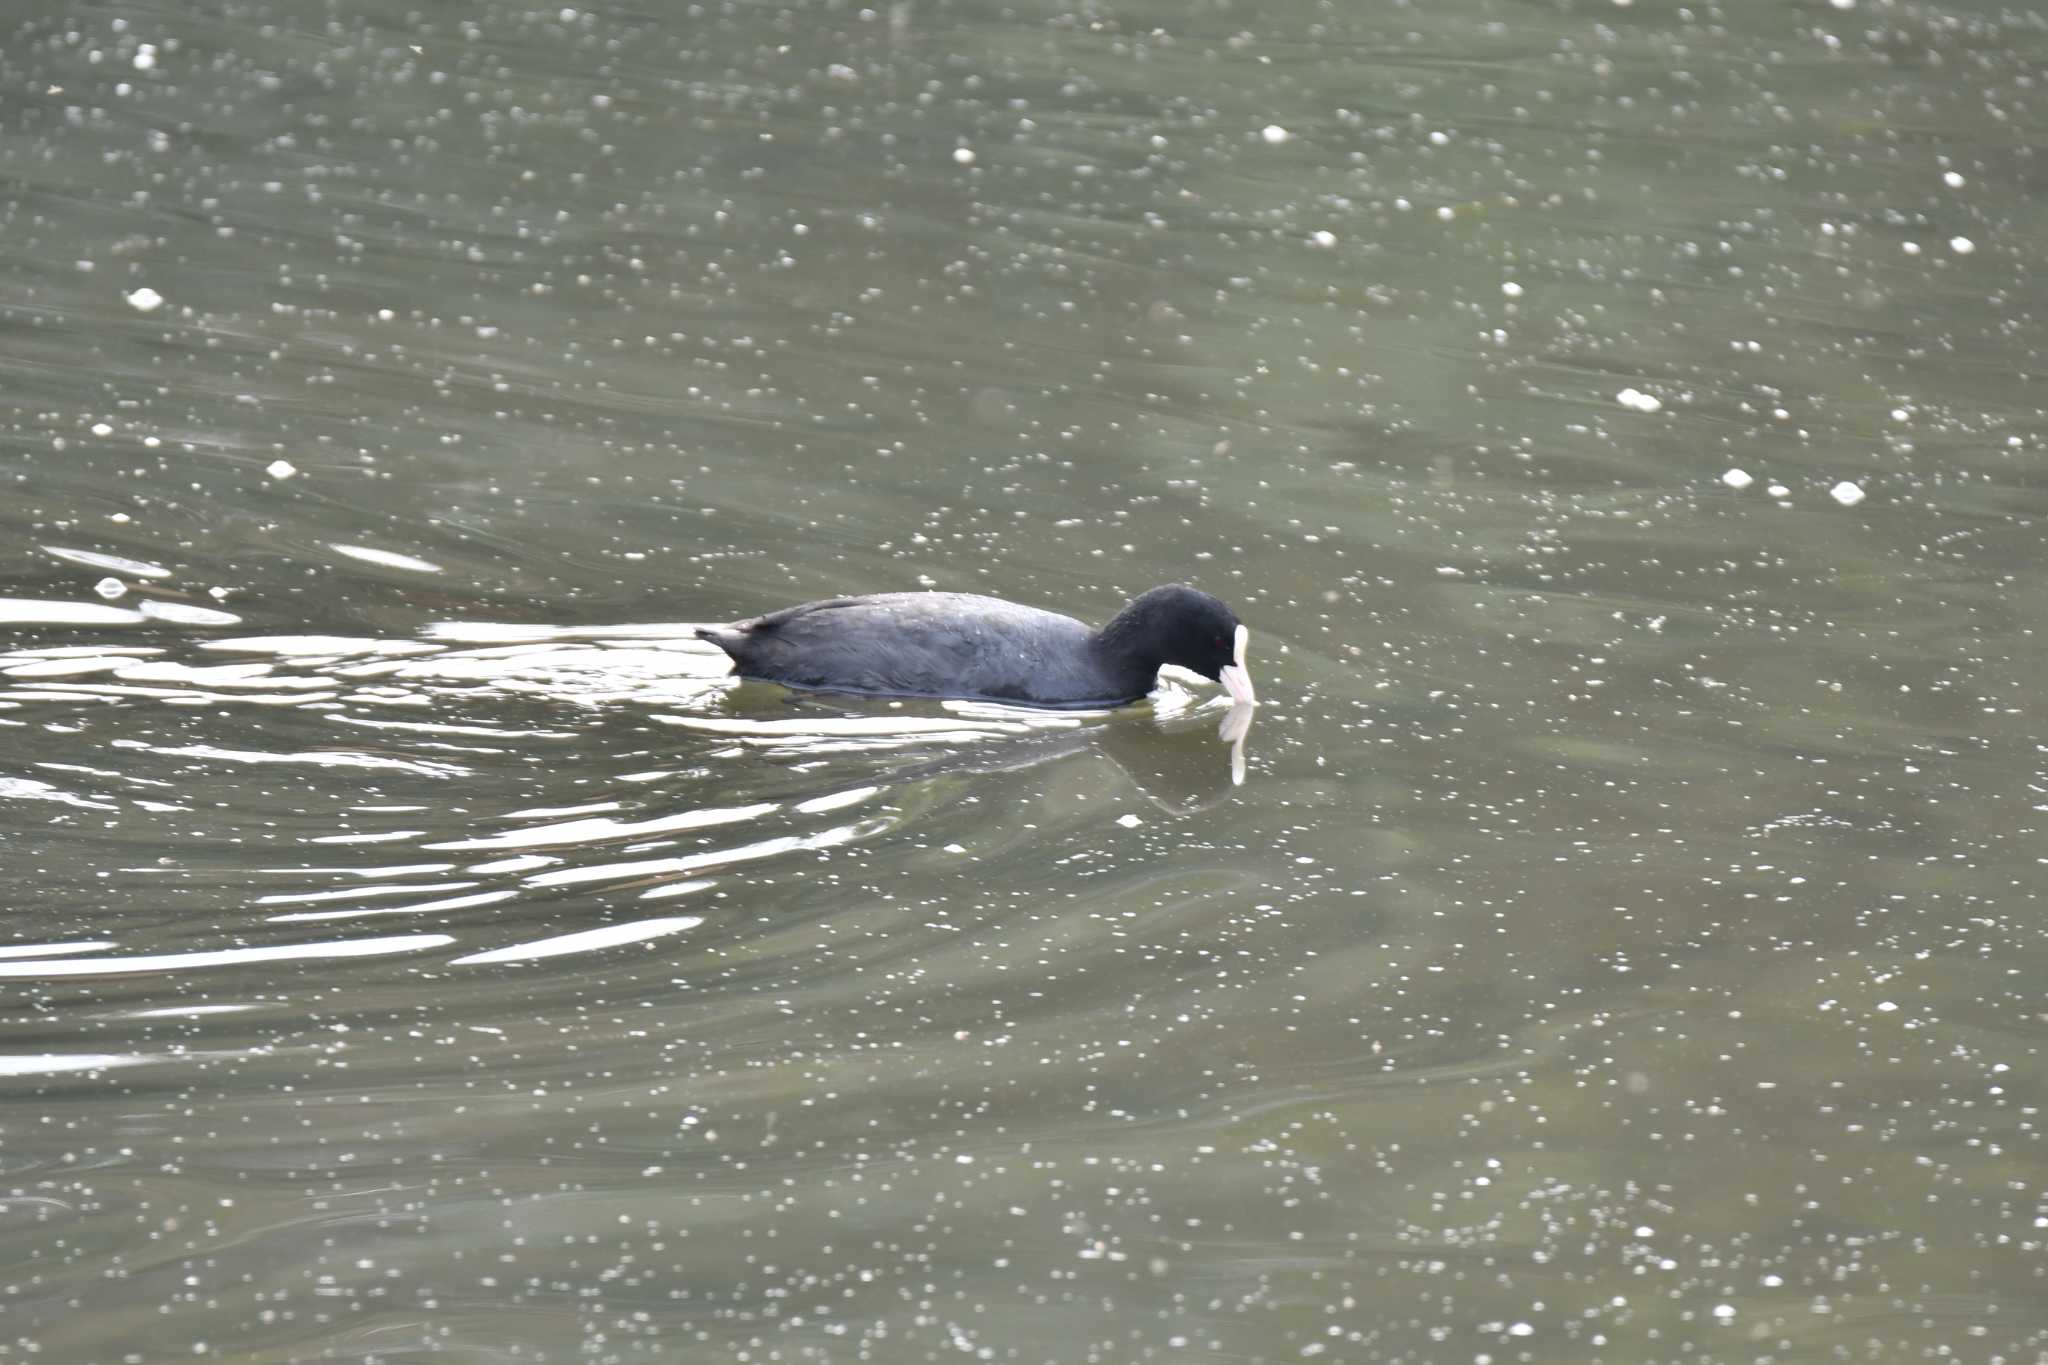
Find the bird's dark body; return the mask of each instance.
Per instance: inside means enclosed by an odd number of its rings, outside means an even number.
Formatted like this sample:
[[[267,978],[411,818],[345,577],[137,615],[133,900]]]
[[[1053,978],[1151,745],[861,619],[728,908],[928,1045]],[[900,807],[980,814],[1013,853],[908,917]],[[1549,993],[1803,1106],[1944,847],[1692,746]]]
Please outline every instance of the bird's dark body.
[[[1157,663],[1148,668],[1101,647],[1098,633],[1074,618],[989,597],[966,594],[917,592],[834,599],[803,604],[728,625],[700,629],[697,634],[724,649],[742,676],[803,688],[871,694],[960,698],[1067,708],[1120,705],[1144,697],[1155,684]]]

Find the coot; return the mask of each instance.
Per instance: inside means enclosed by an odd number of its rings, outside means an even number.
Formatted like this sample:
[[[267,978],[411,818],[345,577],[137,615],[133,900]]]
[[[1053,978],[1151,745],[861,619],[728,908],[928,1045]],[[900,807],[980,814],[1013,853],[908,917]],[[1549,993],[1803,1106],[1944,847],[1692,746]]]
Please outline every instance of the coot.
[[[695,633],[730,654],[739,675],[802,688],[861,693],[979,699],[1067,708],[1122,705],[1149,694],[1162,664],[1175,664],[1221,683],[1239,704],[1256,700],[1244,661],[1248,631],[1221,600],[1185,585],[1155,587],[1133,600],[1099,631],[1063,615],[984,596],[954,593],[891,593],[816,601]]]

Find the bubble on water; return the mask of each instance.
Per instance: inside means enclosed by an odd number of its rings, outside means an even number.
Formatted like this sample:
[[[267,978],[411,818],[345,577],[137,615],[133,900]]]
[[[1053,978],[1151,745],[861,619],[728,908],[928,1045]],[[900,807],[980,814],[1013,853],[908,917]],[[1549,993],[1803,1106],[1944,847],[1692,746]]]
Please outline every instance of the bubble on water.
[[[1959,255],[1968,255],[1975,251],[1975,245],[1971,238],[1959,235],[1950,239],[1949,246],[1952,252]]]
[[[1733,489],[1739,490],[1749,487],[1754,481],[1753,477],[1745,471],[1739,468],[1730,468],[1721,477],[1721,481],[1727,486]]]
[[[966,147],[957,147],[952,154],[954,162],[963,166],[973,165],[976,160],[976,154],[973,149]]]
[[[1517,299],[1523,296],[1525,287],[1514,281],[1506,281],[1501,286],[1501,291],[1506,298]]]
[[[266,466],[266,473],[275,479],[282,480],[288,479],[294,476],[299,472],[296,467],[288,461],[280,458]]]
[[[1834,485],[1830,491],[1831,496],[1839,503],[1845,506],[1852,506],[1862,501],[1866,495],[1863,489],[1856,483],[1844,480]]]
[[[1335,246],[1337,239],[1335,234],[1328,230],[1318,230],[1311,235],[1311,241],[1313,245],[1323,248],[1329,248]]]
[[[95,585],[94,590],[97,595],[106,600],[115,600],[125,595],[128,590],[127,585],[117,578],[109,577],[99,580]]]
[[[1623,406],[1632,410],[1647,413],[1653,413],[1661,410],[1662,402],[1654,396],[1630,387],[1619,391],[1614,397]]]
[[[1261,131],[1261,137],[1267,144],[1278,145],[1289,141],[1292,135],[1288,129],[1276,124],[1268,124]]]
[[[129,293],[125,297],[130,306],[141,312],[151,312],[161,307],[165,300],[161,294],[145,285]]]
[[[1958,172],[1951,170],[1944,173],[1943,178],[1945,185],[1952,189],[1962,188],[1966,182],[1965,177]]]

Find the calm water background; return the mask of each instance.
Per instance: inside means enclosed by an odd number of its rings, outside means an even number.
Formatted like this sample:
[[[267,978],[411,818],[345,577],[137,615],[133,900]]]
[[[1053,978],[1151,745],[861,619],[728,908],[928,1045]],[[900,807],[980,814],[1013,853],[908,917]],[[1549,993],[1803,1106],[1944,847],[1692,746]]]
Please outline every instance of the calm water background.
[[[591,10],[488,4],[24,4],[0,24],[0,1072],[0,1360],[1423,1361],[2048,1359],[2043,854],[2045,119],[2048,24],[2032,6],[1953,4],[703,4]],[[1238,787],[1205,689],[1085,718],[808,698],[726,680],[687,627],[842,590],[984,589],[1102,620],[1134,590],[1180,578],[1225,595],[1250,624],[1262,707]]]

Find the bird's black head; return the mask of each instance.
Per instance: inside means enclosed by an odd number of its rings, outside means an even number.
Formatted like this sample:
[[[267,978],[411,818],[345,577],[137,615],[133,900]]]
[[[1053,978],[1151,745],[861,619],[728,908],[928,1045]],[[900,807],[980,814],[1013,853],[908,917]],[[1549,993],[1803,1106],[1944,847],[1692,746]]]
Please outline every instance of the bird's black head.
[[[1231,610],[1218,598],[1185,585],[1173,584],[1154,588],[1136,598],[1100,633],[1104,645],[1155,670],[1161,664],[1174,664],[1224,684],[1235,700],[1250,701],[1254,697],[1244,663],[1245,629]]]

